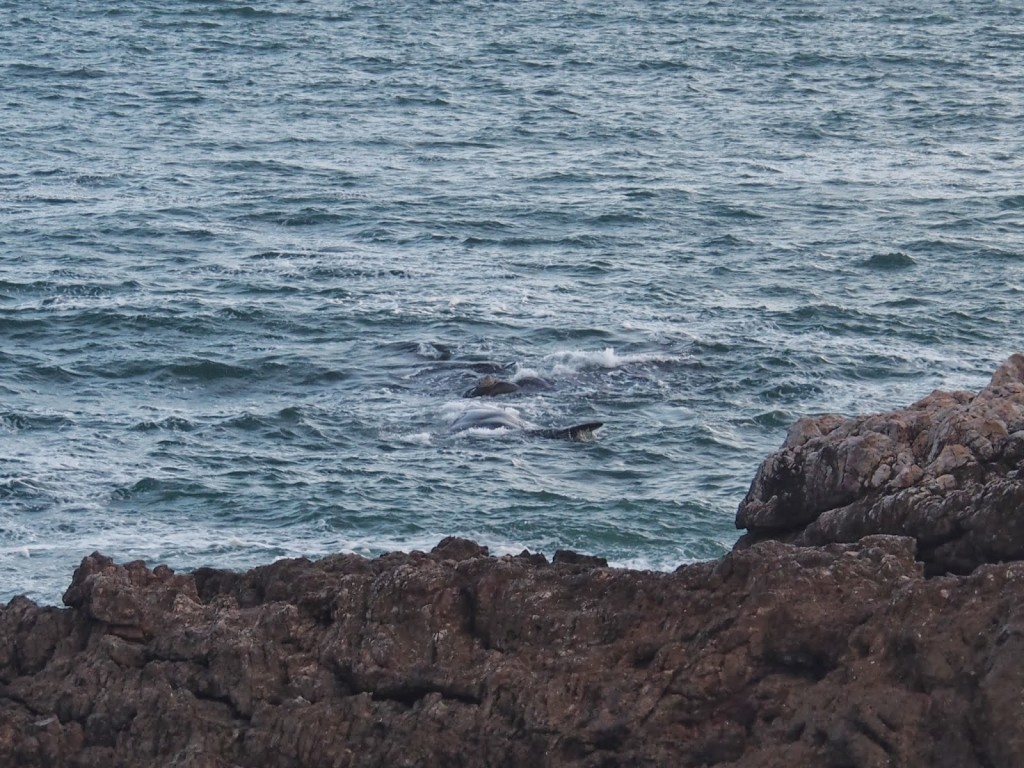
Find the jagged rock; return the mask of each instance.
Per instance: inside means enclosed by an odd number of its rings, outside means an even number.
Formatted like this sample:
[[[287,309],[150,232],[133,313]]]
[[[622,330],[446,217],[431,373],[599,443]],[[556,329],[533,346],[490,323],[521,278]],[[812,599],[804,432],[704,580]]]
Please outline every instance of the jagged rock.
[[[801,420],[791,429],[781,449],[764,461],[737,513],[737,527],[748,529],[737,546],[772,538],[803,545],[853,541],[877,533],[914,536],[929,573],[968,573],[979,565],[1024,558],[1024,355],[1016,354],[996,371],[989,385],[978,393],[936,391],[903,411],[846,419],[833,415]]]
[[[593,567],[607,567],[608,563],[606,558],[582,554],[569,550],[564,550],[560,549],[556,550],[552,558],[552,563],[557,564],[582,565]]]
[[[471,541],[448,539],[430,553],[391,554],[374,560],[340,554],[315,562],[288,559],[241,574],[204,568],[185,575],[90,555],[77,570],[63,609],[38,606],[21,597],[0,609],[0,766],[97,766],[669,766],[1010,766],[1024,764],[1024,671],[1024,564],[984,566],[971,575],[925,579],[910,538],[872,536],[854,544],[807,549],[770,541],[671,573],[633,572],[592,563],[558,565],[530,555],[495,558]]]

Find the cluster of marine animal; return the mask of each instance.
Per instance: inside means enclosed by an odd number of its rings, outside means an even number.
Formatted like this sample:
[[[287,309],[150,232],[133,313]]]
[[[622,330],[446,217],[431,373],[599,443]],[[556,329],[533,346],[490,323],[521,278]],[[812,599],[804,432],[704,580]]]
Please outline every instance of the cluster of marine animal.
[[[461,413],[451,426],[451,432],[460,432],[469,429],[507,429],[519,431],[528,436],[575,441],[588,441],[594,439],[594,432],[603,426],[603,422],[588,422],[561,428],[539,428],[521,419],[515,412],[498,406],[484,405],[467,409]],[[538,377],[524,377],[514,382],[488,375],[480,379],[475,386],[464,393],[465,398],[492,397],[519,392],[552,389],[552,383]]]

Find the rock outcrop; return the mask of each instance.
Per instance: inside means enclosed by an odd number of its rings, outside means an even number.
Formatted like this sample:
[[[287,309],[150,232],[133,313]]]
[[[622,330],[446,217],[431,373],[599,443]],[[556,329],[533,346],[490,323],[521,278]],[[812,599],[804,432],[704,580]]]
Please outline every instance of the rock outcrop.
[[[671,573],[630,572],[567,556],[552,564],[540,555],[494,558],[472,542],[447,539],[430,553],[392,554],[372,561],[353,555],[279,562],[241,574],[207,569],[184,575],[90,555],[77,570],[61,610],[18,598],[0,610],[0,766],[144,766],[556,766],[957,766],[1024,765],[1024,564],[984,566],[971,575],[925,579],[910,538],[875,536],[855,544],[806,549],[771,541]]]
[[[873,533],[913,536],[928,573],[968,573],[981,564],[1018,560],[1024,553],[1024,355],[1014,355],[996,371],[989,385],[977,393],[936,391],[903,411],[846,419],[833,415],[802,419],[792,427],[781,449],[763,463],[737,513],[737,527],[748,529],[739,546],[770,538],[805,545],[855,541]]]

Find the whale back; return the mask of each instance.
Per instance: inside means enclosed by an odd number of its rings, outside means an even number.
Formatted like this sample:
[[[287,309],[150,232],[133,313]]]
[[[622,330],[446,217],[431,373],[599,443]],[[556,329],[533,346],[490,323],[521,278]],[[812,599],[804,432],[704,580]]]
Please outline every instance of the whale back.
[[[492,406],[485,406],[465,410],[451,425],[450,432],[458,432],[470,429],[504,429],[523,430],[526,425],[515,412]]]
[[[467,398],[482,397],[492,397],[524,391],[529,392],[548,390],[553,389],[553,384],[545,379],[535,376],[523,376],[514,382],[498,378],[492,375],[487,375],[479,380],[475,386],[465,392],[463,396]]]
[[[593,440],[595,431],[603,427],[603,422],[588,422],[562,428],[539,428],[523,420],[514,409],[501,407],[494,405],[481,405],[465,409],[451,424],[448,431],[455,433],[473,429],[495,430],[500,429],[514,430],[531,437],[566,440],[581,442]]]
[[[519,390],[519,386],[511,382],[499,379],[493,376],[489,375],[480,379],[475,387],[465,392],[463,396],[467,398],[478,397],[492,397],[504,394],[515,392]]]

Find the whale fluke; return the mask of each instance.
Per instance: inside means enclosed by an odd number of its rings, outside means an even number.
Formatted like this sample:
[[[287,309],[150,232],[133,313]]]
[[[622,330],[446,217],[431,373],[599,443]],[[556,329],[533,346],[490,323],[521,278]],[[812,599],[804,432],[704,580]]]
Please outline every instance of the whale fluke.
[[[592,440],[595,438],[594,432],[603,426],[603,422],[589,422],[565,428],[547,429],[534,429],[526,430],[526,434],[536,437],[584,442]]]

